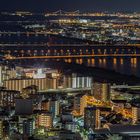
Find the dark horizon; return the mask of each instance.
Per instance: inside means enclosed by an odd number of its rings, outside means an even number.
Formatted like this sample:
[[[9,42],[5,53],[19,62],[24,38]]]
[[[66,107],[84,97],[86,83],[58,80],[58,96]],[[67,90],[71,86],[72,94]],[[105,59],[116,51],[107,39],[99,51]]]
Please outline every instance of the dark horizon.
[[[116,11],[140,12],[140,7],[139,9],[140,1],[140,0],[93,0],[87,0],[89,1],[83,0],[73,0],[69,1],[65,0],[44,0],[39,1],[31,0],[20,0],[22,1],[16,0],[1,0],[0,7],[0,11],[18,11],[16,10],[25,11],[23,10],[28,11],[40,12],[49,11],[55,11],[61,9],[67,11],[79,10],[83,12],[88,11],[88,12],[97,11],[101,11],[118,12]]]

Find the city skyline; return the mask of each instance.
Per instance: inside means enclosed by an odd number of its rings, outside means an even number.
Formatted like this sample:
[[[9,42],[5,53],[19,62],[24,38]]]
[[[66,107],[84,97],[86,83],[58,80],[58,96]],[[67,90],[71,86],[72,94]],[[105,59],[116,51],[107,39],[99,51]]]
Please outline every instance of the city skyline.
[[[78,0],[74,1],[74,0],[69,1],[61,0],[57,1],[53,0],[49,0],[35,1],[31,0],[27,1],[28,0],[21,1],[15,0],[11,1],[7,0],[2,0],[0,6],[0,10],[2,11],[6,10],[10,11],[19,10],[26,10],[39,12],[48,11],[53,11],[58,10],[60,9],[69,11],[74,10],[79,10],[84,12],[87,11],[126,11],[131,12],[136,11],[140,11],[139,8],[140,1],[138,0],[101,0],[89,0],[88,2],[86,1]]]
[[[83,0],[44,0],[38,1],[28,0],[1,0],[0,9],[0,102],[0,140],[100,140],[140,140],[140,13],[139,6],[140,2],[137,0]]]

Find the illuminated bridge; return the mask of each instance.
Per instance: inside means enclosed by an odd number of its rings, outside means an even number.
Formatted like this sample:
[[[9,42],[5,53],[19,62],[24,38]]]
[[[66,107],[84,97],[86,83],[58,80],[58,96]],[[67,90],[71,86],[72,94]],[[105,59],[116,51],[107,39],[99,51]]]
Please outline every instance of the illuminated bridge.
[[[0,54],[4,54],[7,59],[17,60],[24,59],[51,59],[64,60],[67,62],[75,62],[82,63],[82,61],[88,61],[88,59],[114,57],[139,57],[140,55],[140,44],[128,45],[130,44],[124,45],[125,44],[119,45],[112,45],[100,44],[97,42],[90,41],[72,38],[68,37],[64,37],[59,35],[50,34],[47,32],[2,32],[0,37]]]
[[[100,57],[102,58],[111,57],[140,57],[140,45],[99,45],[79,44],[52,44],[46,43],[48,44],[0,44],[0,53],[4,53],[7,59],[16,59],[14,60],[23,59],[64,59],[70,61],[72,60],[70,59],[84,59]]]

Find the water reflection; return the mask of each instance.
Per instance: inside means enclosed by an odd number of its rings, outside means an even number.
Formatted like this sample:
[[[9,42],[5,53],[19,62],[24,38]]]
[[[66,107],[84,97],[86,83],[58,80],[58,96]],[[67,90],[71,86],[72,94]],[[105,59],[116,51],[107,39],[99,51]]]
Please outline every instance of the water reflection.
[[[107,58],[89,58],[85,60],[81,59],[76,59],[76,63],[79,64],[86,64],[88,66],[92,66],[108,69],[114,70],[118,72],[131,75],[135,75],[140,76],[140,58],[138,58],[134,57],[134,58],[129,57],[123,58],[125,57],[120,58],[122,57],[109,57]],[[69,62],[73,62],[71,61],[69,60]]]

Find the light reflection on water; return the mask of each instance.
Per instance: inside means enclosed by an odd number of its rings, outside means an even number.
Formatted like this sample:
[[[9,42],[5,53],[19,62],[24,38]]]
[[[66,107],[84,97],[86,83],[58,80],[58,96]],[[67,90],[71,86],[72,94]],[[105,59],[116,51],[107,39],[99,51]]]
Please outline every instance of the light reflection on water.
[[[78,59],[75,61],[79,64],[82,64],[83,63],[87,65],[87,66],[91,66],[103,68],[108,69],[114,70],[118,72],[130,75],[135,75],[140,77],[140,56],[139,58],[133,57],[134,58],[128,57],[130,58],[126,57],[128,58],[113,58],[109,57],[111,58],[88,58],[87,61],[82,60]]]

